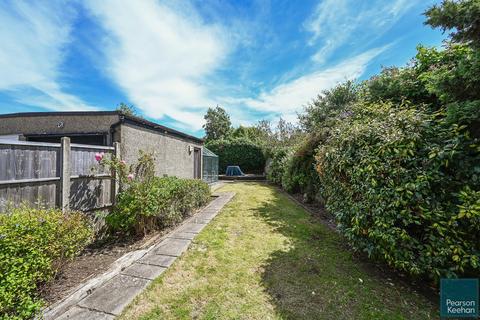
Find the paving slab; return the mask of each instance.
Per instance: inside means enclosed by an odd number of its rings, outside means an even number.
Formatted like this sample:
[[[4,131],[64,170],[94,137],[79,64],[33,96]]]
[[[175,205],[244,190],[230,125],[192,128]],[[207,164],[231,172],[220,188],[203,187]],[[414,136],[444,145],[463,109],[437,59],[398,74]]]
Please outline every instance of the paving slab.
[[[202,212],[197,215],[195,221],[202,220],[210,220],[210,221],[215,217],[217,213],[206,213]]]
[[[88,319],[103,320],[113,320],[116,316],[108,314],[105,313],[78,307],[75,306],[56,319],[59,320],[84,320]]]
[[[162,267],[168,267],[175,261],[176,257],[172,256],[160,255],[158,255],[154,253],[149,253],[137,261],[140,263],[145,264],[154,265]]]
[[[179,256],[185,251],[186,251],[192,240],[182,239],[167,238],[164,240],[153,249],[153,253],[161,255],[166,255],[178,257]]]
[[[170,238],[185,239],[189,240],[193,240],[194,238],[197,234],[195,233],[185,232],[177,231],[168,236]]]
[[[207,225],[196,223],[190,222],[181,226],[178,230],[182,232],[198,233]]]
[[[148,248],[128,253],[113,263],[109,271],[80,286],[66,298],[44,310],[45,320],[56,319],[64,320],[69,319],[77,320],[84,319],[90,319],[111,320],[121,313],[126,306],[154,279],[163,273],[183,252],[187,250],[194,237],[204,228],[233,197],[235,193],[220,193],[209,205],[168,235],[159,243]]]
[[[199,213],[198,212],[195,216],[195,219],[199,219],[199,217],[208,216],[212,217],[212,218],[216,216],[218,213],[218,209],[217,212],[209,212],[203,211]]]
[[[207,224],[211,221],[213,217],[209,219],[204,216],[199,216],[194,218],[189,222],[197,224],[202,224],[206,225]]]
[[[202,212],[197,214],[196,216],[201,215],[203,215],[216,216],[217,212],[217,210],[214,210],[210,211],[202,211]]]
[[[158,265],[152,265],[139,263],[135,263],[130,266],[121,272],[123,273],[121,274],[137,277],[153,280],[160,275],[166,270],[166,267],[156,266]]]
[[[89,296],[80,302],[78,306],[99,311],[115,315],[119,315],[123,310],[151,281],[149,280],[119,274],[102,286],[98,288]]]

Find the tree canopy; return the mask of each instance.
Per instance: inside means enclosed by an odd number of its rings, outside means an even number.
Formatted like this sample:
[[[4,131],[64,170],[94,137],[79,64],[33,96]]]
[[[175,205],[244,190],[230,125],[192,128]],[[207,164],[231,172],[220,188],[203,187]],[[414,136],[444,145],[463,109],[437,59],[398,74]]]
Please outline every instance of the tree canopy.
[[[209,141],[227,138],[230,134],[232,130],[231,125],[230,117],[226,111],[222,108],[217,105],[217,107],[208,109],[204,117],[206,123],[203,125],[206,135],[204,140]]]
[[[440,27],[444,32],[454,30],[454,31],[450,33],[451,40],[455,42],[468,43],[478,47],[480,44],[480,0],[467,0],[461,1],[445,0],[439,5],[435,5],[428,10],[427,10],[425,14],[427,18],[425,24],[429,25],[435,28]]]
[[[116,110],[121,112],[123,114],[131,116],[135,116],[139,117],[140,116],[136,109],[133,105],[128,105],[123,102],[122,102],[117,106]]]

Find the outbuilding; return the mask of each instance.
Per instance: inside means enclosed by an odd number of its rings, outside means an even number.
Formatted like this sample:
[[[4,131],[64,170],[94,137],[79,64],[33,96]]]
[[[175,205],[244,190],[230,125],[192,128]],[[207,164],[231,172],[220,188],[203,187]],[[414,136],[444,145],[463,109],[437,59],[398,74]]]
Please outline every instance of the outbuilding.
[[[0,114],[0,137],[13,138],[26,141],[58,143],[62,137],[69,137],[72,143],[105,146],[112,146],[114,142],[120,142],[120,154],[122,159],[130,163],[137,160],[140,150],[154,153],[156,161],[155,165],[156,175],[160,176],[164,175],[198,179],[202,178],[202,164],[203,140],[193,136],[135,116],[125,114],[119,111],[103,111],[89,112],[84,111],[80,112],[45,112]]]

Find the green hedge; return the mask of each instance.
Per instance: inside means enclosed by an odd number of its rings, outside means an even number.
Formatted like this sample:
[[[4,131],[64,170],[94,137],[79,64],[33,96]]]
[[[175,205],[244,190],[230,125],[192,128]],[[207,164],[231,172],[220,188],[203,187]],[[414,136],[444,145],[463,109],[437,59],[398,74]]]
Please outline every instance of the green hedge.
[[[317,157],[322,194],[326,199],[327,209],[336,216],[340,229],[355,248],[368,252],[369,256],[385,261],[391,266],[415,275],[427,275],[433,278],[453,277],[465,274],[480,274],[480,243],[477,238],[480,233],[480,192],[473,190],[478,190],[480,177],[480,146],[477,140],[471,137],[467,127],[448,123],[443,112],[432,114],[416,107],[387,103],[366,104],[355,105],[350,116],[338,122],[329,139],[320,145]]]
[[[319,192],[320,187],[318,174],[315,168],[316,163],[315,158],[316,150],[320,142],[320,135],[312,134],[305,138],[305,140],[295,147],[283,148],[274,151],[269,159],[267,167],[266,177],[269,182],[279,185],[285,190],[290,193],[302,193],[307,202],[315,201]]]
[[[318,174],[315,169],[315,153],[320,141],[320,137],[315,134],[311,134],[299,145],[295,149],[295,151],[290,153],[285,162],[281,184],[286,191],[292,193],[303,193],[306,200],[310,202],[314,200],[319,190],[319,179]]]
[[[175,224],[181,221],[190,214],[193,210],[206,204],[210,198],[210,190],[207,184],[201,180],[189,179],[181,179],[174,177],[155,177],[142,181],[133,182],[128,188],[120,193],[115,206],[111,214],[106,217],[107,225],[114,231],[119,231],[138,234],[145,234],[152,230],[159,229]]]
[[[383,260],[396,269],[416,275],[427,275],[436,280],[442,277],[477,276],[480,272],[480,146],[480,44],[475,32],[478,22],[478,1],[447,1],[426,11],[427,24],[453,33],[442,48],[418,46],[416,55],[407,66],[400,68],[386,68],[382,72],[359,84],[346,83],[323,93],[305,109],[299,120],[307,134],[321,136],[315,156],[319,181],[315,184],[329,211],[335,215],[340,229],[354,247],[379,260]],[[272,161],[270,179],[291,191],[302,190],[302,186],[311,184],[306,178],[308,156],[296,156],[301,148]]]
[[[42,305],[42,301],[38,298],[38,287],[52,279],[58,269],[65,261],[74,257],[87,245],[92,238],[92,230],[82,214],[78,213],[65,214],[58,210],[46,210],[30,209],[25,207],[13,210],[5,214],[0,214],[0,319],[23,319],[33,317]]]
[[[274,150],[271,157],[267,163],[266,170],[266,177],[268,181],[274,184],[281,186],[282,182],[286,169],[288,159],[291,157],[293,151],[289,148],[279,148],[281,149]]]
[[[230,140],[217,140],[208,142],[205,146],[219,156],[219,173],[224,174],[228,165],[238,165],[245,173],[263,173],[265,165],[265,158],[261,147],[248,139],[240,138]]]

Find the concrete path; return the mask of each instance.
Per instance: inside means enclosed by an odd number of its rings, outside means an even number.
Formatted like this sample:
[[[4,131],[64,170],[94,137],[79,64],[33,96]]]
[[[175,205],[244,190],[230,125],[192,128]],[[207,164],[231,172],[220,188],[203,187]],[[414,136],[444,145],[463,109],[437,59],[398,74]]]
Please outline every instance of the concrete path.
[[[210,204],[167,235],[158,243],[145,250],[138,250],[127,254],[115,262],[107,272],[94,279],[90,280],[76,290],[72,294],[45,310],[44,319],[57,319],[61,320],[70,319],[113,319],[122,312],[125,307],[157,277],[163,273],[182,253],[186,251],[194,238],[218,213],[233,197],[235,193],[219,193],[216,198]]]

